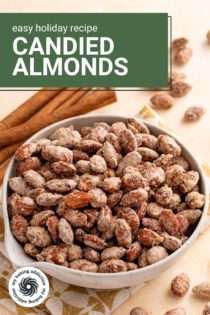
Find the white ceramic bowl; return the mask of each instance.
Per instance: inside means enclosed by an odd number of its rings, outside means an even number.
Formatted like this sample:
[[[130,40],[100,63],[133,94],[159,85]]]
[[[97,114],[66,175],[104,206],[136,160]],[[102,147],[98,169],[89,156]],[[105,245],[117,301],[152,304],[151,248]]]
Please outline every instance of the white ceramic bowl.
[[[14,160],[11,161],[5,175],[3,186],[3,212],[5,227],[5,245],[8,256],[14,266],[18,267],[29,266],[33,266],[38,268],[50,275],[61,280],[75,285],[92,288],[103,289],[110,289],[126,287],[141,284],[155,277],[173,265],[187,250],[192,244],[198,235],[207,216],[208,194],[207,184],[204,173],[196,159],[179,140],[168,132],[148,122],[144,121],[144,122],[149,128],[152,134],[157,135],[161,133],[174,137],[182,149],[182,154],[189,162],[192,168],[200,173],[200,187],[201,191],[206,197],[206,202],[204,207],[202,216],[195,230],[185,244],[175,252],[166,258],[159,262],[141,269],[134,270],[134,271],[111,274],[91,273],[74,270],[61,266],[45,262],[37,262],[27,255],[25,253],[22,246],[13,236],[10,229],[9,220],[7,211],[8,187],[8,179],[15,175],[14,168]],[[52,132],[60,127],[72,125],[79,130],[81,127],[91,125],[95,122],[103,121],[111,124],[117,121],[126,121],[128,117],[103,115],[92,116],[88,115],[61,121],[42,130],[29,139],[26,143],[29,143],[37,139],[49,136]]]

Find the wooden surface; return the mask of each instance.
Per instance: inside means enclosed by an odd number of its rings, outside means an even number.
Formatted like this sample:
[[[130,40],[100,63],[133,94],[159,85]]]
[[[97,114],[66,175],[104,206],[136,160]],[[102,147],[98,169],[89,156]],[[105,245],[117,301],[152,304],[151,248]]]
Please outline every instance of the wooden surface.
[[[188,80],[193,86],[192,91],[185,97],[176,100],[175,106],[170,110],[159,113],[170,126],[184,141],[195,154],[205,158],[207,162],[210,161],[210,91],[209,85],[210,79],[210,45],[207,45],[205,36],[208,29],[210,29],[210,21],[209,16],[210,8],[210,4],[209,0],[184,0],[169,1],[163,0],[117,0],[113,1],[103,0],[98,1],[94,0],[61,1],[53,0],[38,0],[34,1],[22,0],[10,0],[6,1],[0,0],[0,12],[120,12],[168,12],[173,17],[173,36],[187,36],[190,40],[190,45],[193,50],[193,55],[192,59],[188,65],[179,69],[187,75]],[[129,314],[129,310],[136,305],[143,305],[154,315],[162,315],[168,309],[180,305],[186,306],[187,314],[194,315],[201,314],[205,301],[195,299],[190,293],[186,298],[173,298],[169,292],[169,287],[170,279],[178,273],[187,271],[189,274],[193,285],[201,281],[210,280],[210,252],[209,248],[210,230],[208,228],[200,237],[195,244],[179,262],[168,271],[149,283],[112,314],[115,315]],[[114,104],[97,111],[98,114],[107,113],[111,114],[136,115],[143,105],[148,104],[153,92],[136,92],[118,92],[118,102]],[[0,92],[0,118],[2,118],[13,109],[30,96],[33,92]],[[207,111],[206,115],[197,123],[185,124],[182,120],[184,111],[187,107],[193,105],[201,105],[206,107]],[[6,315],[6,311],[0,309],[1,313]]]

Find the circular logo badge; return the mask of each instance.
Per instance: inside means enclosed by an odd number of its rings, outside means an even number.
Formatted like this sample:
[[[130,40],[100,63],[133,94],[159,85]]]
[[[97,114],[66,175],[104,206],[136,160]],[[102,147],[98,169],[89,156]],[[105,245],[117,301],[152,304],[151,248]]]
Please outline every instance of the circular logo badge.
[[[48,294],[49,290],[49,283],[47,278],[45,274],[40,270],[36,268],[32,267],[24,267],[16,270],[12,275],[9,281],[9,292],[12,299],[18,304],[25,307],[31,307],[36,306],[42,303],[46,298]]]

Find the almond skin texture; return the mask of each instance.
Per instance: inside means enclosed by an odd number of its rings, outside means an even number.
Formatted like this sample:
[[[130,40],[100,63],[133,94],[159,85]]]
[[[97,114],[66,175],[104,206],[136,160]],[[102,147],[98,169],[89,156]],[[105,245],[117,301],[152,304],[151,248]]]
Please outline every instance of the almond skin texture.
[[[207,299],[209,300],[210,298],[210,283],[208,282],[205,282],[201,283],[193,287],[192,291],[197,297]]]
[[[190,107],[185,111],[184,116],[184,121],[187,122],[191,122],[198,121],[205,113],[206,112],[204,107],[196,106],[192,106]]]
[[[186,47],[182,49],[179,49],[176,53],[174,57],[174,62],[178,65],[186,65],[184,64],[188,63],[192,56],[192,49],[188,47]]]
[[[141,228],[138,232],[138,238],[139,242],[145,246],[151,247],[157,245],[158,245],[163,241],[163,237],[160,236],[160,235],[153,231],[146,228],[142,229]]]
[[[159,93],[161,94],[155,94],[150,100],[154,108],[159,109],[163,109],[163,110],[171,108],[174,104],[174,100],[173,97],[168,94],[164,93]]]
[[[102,273],[106,272],[110,273],[123,272],[127,271],[127,267],[125,262],[121,260],[115,259],[109,259],[111,260],[107,260],[103,261],[99,267],[99,272],[103,272]]]
[[[76,191],[67,195],[64,199],[65,204],[70,208],[76,209],[78,208],[82,208],[88,205],[91,200],[91,197],[89,193],[87,192],[82,192],[84,191],[76,192]]]
[[[174,39],[172,43],[172,46],[173,50],[177,50],[185,48],[189,41],[188,39],[184,37],[179,37],[181,38]]]
[[[190,285],[190,281],[189,276],[185,273],[183,273],[178,275],[172,280],[171,285],[171,290],[173,294],[179,297],[183,297],[189,290]]]
[[[176,81],[172,82],[172,90],[171,95],[174,97],[181,97],[189,93],[192,88],[193,87],[189,84],[185,82],[180,80],[181,81]]]

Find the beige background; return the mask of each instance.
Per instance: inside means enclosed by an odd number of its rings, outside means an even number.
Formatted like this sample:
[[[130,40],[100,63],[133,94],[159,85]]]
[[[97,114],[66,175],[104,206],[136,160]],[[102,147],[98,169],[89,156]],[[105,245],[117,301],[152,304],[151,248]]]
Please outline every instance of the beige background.
[[[182,36],[187,36],[190,40],[190,45],[193,49],[193,57],[189,64],[179,69],[187,75],[188,80],[193,86],[192,91],[185,97],[176,100],[176,104],[171,110],[159,113],[175,132],[182,137],[192,151],[206,159],[206,161],[210,160],[210,83],[210,46],[206,42],[206,33],[210,26],[210,0],[138,0],[114,0],[116,1],[102,0],[98,1],[92,0],[35,0],[0,0],[0,12],[168,12],[173,18],[173,37]],[[186,255],[171,269],[148,284],[115,312],[112,315],[117,315],[128,314],[133,305],[144,305],[153,315],[161,315],[168,309],[177,305],[185,305],[187,310],[187,314],[192,315],[202,314],[202,308],[206,301],[197,300],[190,294],[185,298],[180,299],[172,297],[168,290],[169,286],[170,280],[175,274],[185,271],[189,273],[193,284],[206,280],[210,280],[210,252],[209,248],[210,230],[209,228],[199,239]],[[112,105],[98,111],[98,113],[105,113],[126,114],[133,115],[137,113],[143,105],[149,104],[149,99],[153,93],[149,92],[118,92],[118,102]],[[0,92],[0,119],[32,94],[32,92]],[[196,123],[186,124],[182,122],[183,113],[186,108],[192,105],[201,105],[206,107],[207,113],[200,122]]]

